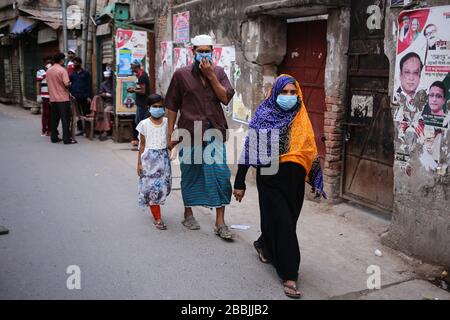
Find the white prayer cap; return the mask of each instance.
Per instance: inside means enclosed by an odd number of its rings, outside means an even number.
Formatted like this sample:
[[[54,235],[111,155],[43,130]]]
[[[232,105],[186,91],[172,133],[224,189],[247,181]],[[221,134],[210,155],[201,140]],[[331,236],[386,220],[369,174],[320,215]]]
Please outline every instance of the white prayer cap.
[[[103,72],[104,77],[111,77],[111,71],[108,70],[106,71]]]
[[[212,46],[214,45],[212,37],[208,35],[204,35],[203,33],[203,35],[199,35],[193,38],[191,41],[194,47],[195,46]]]
[[[68,53],[71,53],[76,54],[76,50],[72,48],[71,47],[68,51]]]

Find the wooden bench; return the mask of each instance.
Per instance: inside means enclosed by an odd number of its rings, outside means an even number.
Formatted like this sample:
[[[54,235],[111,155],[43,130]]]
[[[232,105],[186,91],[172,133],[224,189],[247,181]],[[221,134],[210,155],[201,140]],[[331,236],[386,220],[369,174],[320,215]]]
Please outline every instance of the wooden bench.
[[[113,128],[113,140],[118,143],[120,143],[124,142],[124,133],[125,133],[127,129],[129,134],[130,138],[126,140],[132,141],[133,136],[134,122],[134,118],[129,118],[117,117],[117,116],[113,118],[115,122]]]
[[[84,122],[84,126],[85,134],[88,139],[92,141],[94,138],[95,116],[81,116],[80,119]]]

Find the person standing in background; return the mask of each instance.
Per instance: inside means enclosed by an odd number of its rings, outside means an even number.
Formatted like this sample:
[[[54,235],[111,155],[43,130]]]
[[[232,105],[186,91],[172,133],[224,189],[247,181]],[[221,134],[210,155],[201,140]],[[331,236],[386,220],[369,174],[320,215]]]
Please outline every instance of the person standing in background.
[[[64,53],[57,53],[53,59],[53,66],[47,71],[46,76],[49,91],[51,107],[51,139],[52,143],[57,143],[62,140],[58,136],[57,129],[60,119],[62,123],[64,144],[75,144],[77,142],[71,138],[70,126],[72,115],[70,102],[69,89],[71,83],[67,71],[64,67],[65,59]]]
[[[73,61],[76,56],[76,50],[74,49],[69,49],[67,53],[68,57],[68,62],[67,60],[66,68],[68,72],[69,76],[75,71],[74,61],[73,63]]]
[[[74,72],[70,76],[70,80],[72,84],[70,90],[70,94],[75,98],[77,106],[77,110],[79,115],[84,117],[90,114],[90,107],[92,100],[93,93],[92,92],[92,81],[90,72],[82,68],[82,59],[78,57],[73,58],[74,68]],[[78,119],[77,123],[77,127],[79,132],[77,134],[78,136],[83,134],[83,123],[81,119]]]
[[[136,87],[126,89],[130,93],[136,93],[136,105],[137,107],[135,119],[135,124],[133,132],[134,138],[131,142],[133,146],[138,146],[138,132],[135,128],[140,122],[148,117],[148,111],[146,106],[148,97],[150,93],[150,82],[148,74],[141,68],[141,62],[136,59],[131,63],[131,67],[132,71],[138,78]]]
[[[37,102],[42,105],[42,127],[41,136],[50,136],[50,99],[47,81],[46,78],[46,71],[52,67],[52,57],[48,56],[43,59],[44,67],[37,71],[36,78],[36,82]]]

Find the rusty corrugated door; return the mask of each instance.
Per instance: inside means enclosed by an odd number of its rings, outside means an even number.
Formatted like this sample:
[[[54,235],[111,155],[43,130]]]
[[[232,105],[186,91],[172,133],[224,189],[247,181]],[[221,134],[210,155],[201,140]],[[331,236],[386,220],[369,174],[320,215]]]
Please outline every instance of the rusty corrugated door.
[[[324,121],[324,114],[326,110],[325,101],[324,82],[327,53],[327,43],[326,39],[327,29],[327,20],[317,20],[304,22],[288,23],[287,28],[287,53],[285,58],[279,68],[279,73],[286,73],[295,77],[299,82],[302,89],[305,104],[314,129],[319,155],[323,163],[325,158]]]
[[[352,1],[350,44],[349,48],[348,91],[345,128],[345,145],[343,191],[343,197],[386,210],[391,211],[393,207],[393,194],[394,130],[388,94],[389,70],[389,62],[384,53],[384,17],[386,1],[366,0]]]

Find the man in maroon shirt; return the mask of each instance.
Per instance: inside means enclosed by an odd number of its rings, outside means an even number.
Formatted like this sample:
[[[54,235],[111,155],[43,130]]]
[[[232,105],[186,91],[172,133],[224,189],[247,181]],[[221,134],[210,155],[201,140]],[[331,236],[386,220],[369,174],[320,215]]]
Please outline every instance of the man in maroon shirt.
[[[168,112],[169,139],[168,144],[170,150],[177,144],[170,138],[173,133],[176,119],[179,111],[180,115],[177,125],[178,129],[186,129],[190,134],[192,144],[184,144],[180,152],[181,168],[181,189],[185,208],[183,225],[192,230],[196,230],[200,228],[193,215],[192,206],[203,206],[216,208],[216,216],[215,233],[223,239],[231,239],[232,235],[224,221],[225,206],[231,202],[231,196],[230,171],[226,163],[226,152],[224,143],[226,139],[227,123],[221,104],[227,105],[234,95],[234,91],[222,67],[212,65],[213,39],[205,34],[193,38],[195,60],[192,65],[178,69],[173,76],[166,97],[166,105]],[[206,141],[194,141],[194,122],[198,122],[202,135],[209,129],[215,129],[222,134],[220,139],[205,139]],[[207,154],[201,162],[197,164],[195,153],[203,153],[212,150],[213,163],[206,160]]]

